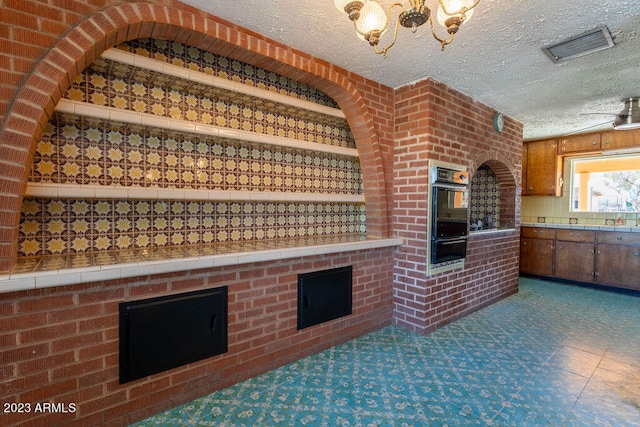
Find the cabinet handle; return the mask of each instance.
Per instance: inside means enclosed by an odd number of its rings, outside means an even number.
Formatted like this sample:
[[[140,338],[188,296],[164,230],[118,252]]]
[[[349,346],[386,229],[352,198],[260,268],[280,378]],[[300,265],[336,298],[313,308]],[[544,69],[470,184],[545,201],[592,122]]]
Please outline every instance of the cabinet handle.
[[[639,255],[638,251],[637,253],[636,251],[634,254],[635,257],[638,257]]]
[[[527,242],[522,242],[522,245],[525,246],[527,245]]]
[[[592,141],[592,145],[597,145],[597,141]]]
[[[562,246],[558,246],[559,251],[560,250],[564,248]]]
[[[622,240],[623,239],[622,236],[618,236],[617,239],[618,240]]]
[[[605,144],[609,145],[608,144],[611,142],[609,140],[605,140]]]
[[[533,191],[535,189],[532,187],[528,187],[529,192],[530,191]]]

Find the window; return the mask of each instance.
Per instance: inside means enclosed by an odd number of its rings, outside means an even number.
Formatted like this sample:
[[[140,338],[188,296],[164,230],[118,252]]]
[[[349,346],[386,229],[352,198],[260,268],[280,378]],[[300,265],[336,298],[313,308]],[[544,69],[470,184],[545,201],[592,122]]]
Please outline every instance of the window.
[[[571,175],[572,181],[571,190],[571,210],[575,212],[640,212],[640,154],[636,155],[612,156],[605,155],[585,158],[571,159]]]

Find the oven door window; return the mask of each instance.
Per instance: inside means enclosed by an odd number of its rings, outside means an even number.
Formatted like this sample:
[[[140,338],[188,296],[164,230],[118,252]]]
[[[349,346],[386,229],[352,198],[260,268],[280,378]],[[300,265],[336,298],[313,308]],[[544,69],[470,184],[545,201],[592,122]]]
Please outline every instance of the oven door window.
[[[434,210],[435,218],[434,217],[435,226],[433,230],[435,238],[446,238],[466,236],[468,225],[468,191],[465,189],[460,189],[437,187],[435,190]]]
[[[454,188],[436,187],[437,195],[437,215],[440,217],[467,217],[468,201],[468,190],[465,188],[458,189]]]

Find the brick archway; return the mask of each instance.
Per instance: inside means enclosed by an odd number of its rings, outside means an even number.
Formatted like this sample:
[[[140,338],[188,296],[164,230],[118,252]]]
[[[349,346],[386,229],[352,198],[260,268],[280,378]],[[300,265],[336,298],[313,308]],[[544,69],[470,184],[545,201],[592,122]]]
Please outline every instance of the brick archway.
[[[361,161],[367,205],[367,226],[369,235],[383,237],[389,236],[387,195],[383,155],[380,140],[374,129],[372,116],[363,97],[345,71],[310,56],[211,16],[178,7],[168,7],[145,2],[122,3],[97,11],[80,21],[53,45],[26,78],[9,107],[0,136],[0,159],[4,160],[0,174],[0,189],[2,196],[0,207],[0,271],[10,270],[17,260],[17,244],[21,206],[36,145],[57,103],[76,76],[105,50],[125,41],[140,38],[159,38],[177,41],[272,71],[318,88],[336,100],[344,112],[354,135]]]

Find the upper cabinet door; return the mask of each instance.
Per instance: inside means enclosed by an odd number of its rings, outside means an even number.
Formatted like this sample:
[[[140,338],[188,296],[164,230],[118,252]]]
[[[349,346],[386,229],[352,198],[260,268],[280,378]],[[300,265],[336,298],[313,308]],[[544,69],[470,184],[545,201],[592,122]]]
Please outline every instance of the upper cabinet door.
[[[562,170],[562,162],[557,150],[557,139],[550,139],[548,140],[530,141],[525,143],[523,149],[523,171],[527,170],[523,175],[523,195],[537,195],[560,196],[562,184],[561,176]]]
[[[633,130],[617,131],[614,130],[610,131],[602,132],[602,142],[601,146],[603,150],[625,148],[636,147],[640,147],[640,130]]]

